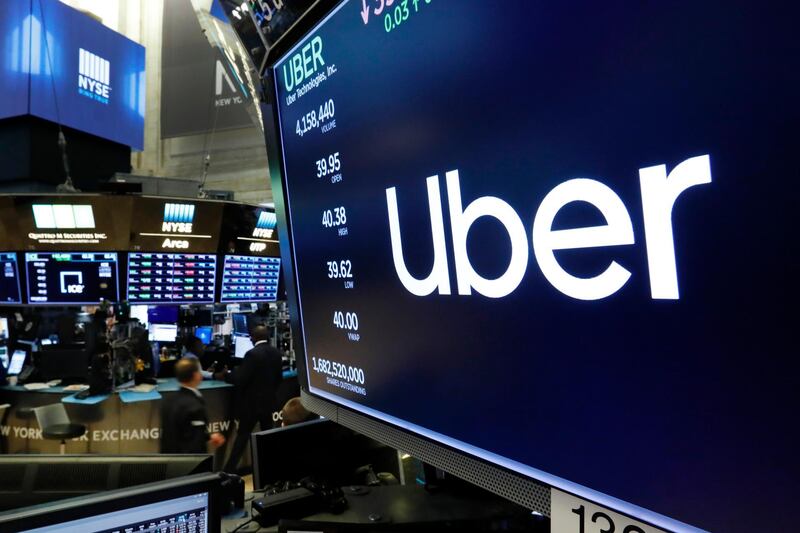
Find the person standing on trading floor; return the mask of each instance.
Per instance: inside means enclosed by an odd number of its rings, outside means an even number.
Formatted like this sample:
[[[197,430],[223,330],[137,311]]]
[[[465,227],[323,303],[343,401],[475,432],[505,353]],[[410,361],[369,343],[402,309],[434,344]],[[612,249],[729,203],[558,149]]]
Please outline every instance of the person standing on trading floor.
[[[216,375],[217,379],[224,379],[236,387],[239,425],[231,454],[223,470],[229,473],[235,473],[240,459],[250,439],[251,434],[257,422],[260,422],[262,430],[270,429],[272,425],[272,414],[276,407],[276,397],[277,389],[282,379],[282,353],[268,344],[269,330],[265,325],[258,325],[250,332],[254,347],[246,353],[241,365],[229,373],[221,372]]]
[[[161,453],[186,454],[202,454],[207,453],[209,444],[215,449],[225,444],[225,437],[219,433],[207,434],[208,418],[205,401],[197,388],[203,379],[197,359],[184,358],[176,362],[175,369],[176,377],[180,384],[180,389],[170,401],[162,401]]]
[[[205,353],[205,346],[201,339],[192,335],[187,338],[184,343],[185,351],[183,357],[196,360],[199,366],[201,375],[203,379],[213,379],[213,364],[211,370],[202,370],[202,363],[200,359]]]

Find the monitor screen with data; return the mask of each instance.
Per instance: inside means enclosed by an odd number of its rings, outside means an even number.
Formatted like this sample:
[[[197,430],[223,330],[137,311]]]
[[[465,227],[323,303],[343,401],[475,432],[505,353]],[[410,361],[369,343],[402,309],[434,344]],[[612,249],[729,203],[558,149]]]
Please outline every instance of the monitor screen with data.
[[[119,300],[118,283],[118,253],[91,252],[25,253],[26,279],[29,305],[44,305],[95,304],[105,301],[115,302]]]
[[[216,256],[209,254],[161,253],[143,253],[133,252],[128,255],[128,298],[131,303],[170,304],[213,303],[215,292],[216,266]]]
[[[19,276],[19,271],[16,253],[10,252],[0,252],[0,282],[0,305],[5,304],[21,304],[21,296]]]
[[[289,223],[281,244],[289,269],[308,390],[316,396],[552,488],[554,532],[607,526],[570,511],[564,499],[576,496],[623,513],[616,531],[702,529],[725,531],[790,530],[797,526],[791,510],[800,485],[795,424],[800,407],[800,366],[792,304],[798,288],[796,235],[798,87],[793,23],[800,9],[795,4],[767,7],[755,2],[511,2],[497,3],[438,0],[338,2],[275,57],[270,70],[275,96],[281,173],[274,173],[280,223]]]
[[[223,267],[220,302],[224,303],[241,302],[268,302],[277,300],[280,274],[280,258],[276,257],[243,256],[235,255],[225,255]]]

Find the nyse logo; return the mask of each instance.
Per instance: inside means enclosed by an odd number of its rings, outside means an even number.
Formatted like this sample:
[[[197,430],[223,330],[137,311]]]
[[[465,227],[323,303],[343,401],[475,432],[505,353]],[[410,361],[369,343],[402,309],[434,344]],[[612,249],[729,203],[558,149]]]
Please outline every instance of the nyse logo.
[[[260,213],[256,226],[253,233],[253,237],[260,238],[272,238],[277,222],[276,214],[265,211]]]
[[[104,104],[108,104],[111,92],[110,81],[110,63],[109,61],[81,48],[79,52],[78,92],[82,95]]]
[[[60,289],[62,294],[82,294],[85,286],[83,283],[83,274],[79,271],[72,272],[71,271],[60,272]]]
[[[192,225],[195,209],[194,204],[188,204],[166,203],[164,206],[164,215],[162,225],[162,231],[172,233],[191,233],[193,229]]]
[[[632,273],[613,260],[601,274],[588,278],[576,277],[565,270],[559,263],[554,252],[560,250],[633,245],[635,240],[630,214],[619,196],[602,182],[590,179],[572,179],[558,185],[547,194],[541,203],[532,223],[532,246],[537,263],[547,280],[559,291],[573,298],[583,300],[597,300],[608,297],[621,289]],[[515,210],[506,202],[499,198],[488,196],[478,198],[463,208],[458,169],[446,173],[446,180],[458,295],[470,295],[473,289],[483,296],[501,298],[513,292],[521,282],[528,267],[529,251],[525,225]],[[686,159],[668,173],[665,164],[641,169],[639,174],[647,255],[652,299],[679,299],[679,294],[673,233],[672,212],[674,204],[682,193],[693,186],[712,183],[709,155]],[[403,252],[396,191],[394,187],[386,189],[392,251],[395,268],[401,282],[408,291],[417,296],[426,296],[437,290],[440,295],[451,295],[450,279],[438,175],[427,179],[428,200],[430,212],[434,257],[431,273],[424,279],[413,278],[406,267]],[[511,241],[511,259],[506,271],[497,279],[487,279],[478,274],[471,264],[467,248],[467,236],[473,223],[480,217],[493,217],[502,224]],[[604,217],[607,223],[602,226],[557,230],[551,228],[560,209],[573,202],[591,203]]]

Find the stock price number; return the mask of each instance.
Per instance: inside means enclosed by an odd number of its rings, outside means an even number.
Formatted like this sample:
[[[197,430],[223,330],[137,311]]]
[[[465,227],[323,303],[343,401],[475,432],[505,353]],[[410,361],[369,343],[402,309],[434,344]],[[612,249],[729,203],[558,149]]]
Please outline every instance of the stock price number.
[[[322,223],[323,227],[328,228],[336,227],[344,225],[347,223],[347,218],[345,206],[335,207],[333,210],[330,209],[323,211],[322,218]]]
[[[330,99],[319,106],[319,110],[312,110],[297,120],[296,127],[296,134],[301,137],[310,132],[321,127],[323,133],[327,131],[326,127],[334,121],[335,113],[335,105],[333,99]]]
[[[358,331],[359,325],[358,317],[356,313],[337,311],[333,315],[333,323],[338,329],[342,329],[350,331]]]
[[[320,178],[339,172],[341,169],[340,155],[338,151],[326,157],[316,161],[317,175],[316,173],[317,178]]]
[[[348,279],[352,278],[352,264],[350,260],[343,260],[339,261],[327,261],[328,275],[328,279]]]
[[[318,373],[324,374],[328,376],[361,385],[365,384],[365,374],[363,369],[327,360],[322,358],[312,357],[312,362],[313,370]]]

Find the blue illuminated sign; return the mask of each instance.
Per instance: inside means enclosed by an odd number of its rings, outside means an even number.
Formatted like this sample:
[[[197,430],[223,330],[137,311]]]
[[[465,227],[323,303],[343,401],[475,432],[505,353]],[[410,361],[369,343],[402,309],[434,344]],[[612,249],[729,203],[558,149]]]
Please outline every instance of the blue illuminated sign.
[[[5,95],[0,105],[0,118],[29,114],[52,121],[138,149],[143,149],[145,98],[145,48],[108,28],[95,20],[55,0],[45,0],[40,3],[4,2],[0,8],[0,21],[2,62],[0,73]]]

